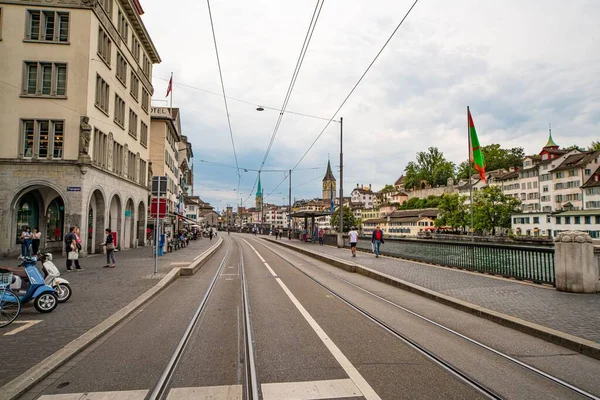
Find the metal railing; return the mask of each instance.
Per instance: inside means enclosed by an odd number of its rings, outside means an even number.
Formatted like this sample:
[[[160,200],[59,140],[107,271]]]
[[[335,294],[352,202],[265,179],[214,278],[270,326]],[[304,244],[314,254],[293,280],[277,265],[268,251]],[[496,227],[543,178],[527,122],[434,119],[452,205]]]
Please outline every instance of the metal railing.
[[[390,256],[440,265],[460,268],[468,270],[542,283],[555,285],[555,269],[554,248],[514,245],[500,245],[484,243],[450,242],[431,240],[405,239],[385,239],[385,243],[381,248],[381,253]],[[361,237],[357,245],[357,249],[371,251],[371,242],[370,237]],[[336,245],[336,236],[327,234],[325,244]],[[345,246],[350,246],[345,239]]]

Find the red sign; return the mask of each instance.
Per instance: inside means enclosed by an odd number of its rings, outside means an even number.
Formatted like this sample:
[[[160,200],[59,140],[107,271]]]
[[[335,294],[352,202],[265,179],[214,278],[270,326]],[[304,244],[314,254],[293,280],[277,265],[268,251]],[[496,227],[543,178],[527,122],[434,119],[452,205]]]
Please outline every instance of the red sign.
[[[160,201],[159,210],[159,214],[158,218],[165,218],[167,210],[167,199],[162,199],[161,197]],[[150,217],[152,218],[156,218],[157,210],[157,198],[152,198],[150,208]]]

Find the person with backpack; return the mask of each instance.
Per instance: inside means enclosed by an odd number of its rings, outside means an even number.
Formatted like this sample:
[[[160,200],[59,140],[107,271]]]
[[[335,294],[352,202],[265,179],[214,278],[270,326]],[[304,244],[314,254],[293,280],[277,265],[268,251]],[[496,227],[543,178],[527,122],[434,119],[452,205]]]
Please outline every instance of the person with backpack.
[[[384,243],[383,234],[383,233],[378,225],[372,235],[372,239],[373,249],[376,258],[378,258],[380,254],[380,245]]]

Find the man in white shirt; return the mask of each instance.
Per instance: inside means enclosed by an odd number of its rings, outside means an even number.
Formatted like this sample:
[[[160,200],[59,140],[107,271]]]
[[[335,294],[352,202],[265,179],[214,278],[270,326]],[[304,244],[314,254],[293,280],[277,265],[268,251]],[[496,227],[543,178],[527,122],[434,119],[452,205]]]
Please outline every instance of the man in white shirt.
[[[355,227],[351,227],[351,229],[348,234],[349,236],[349,240],[351,249],[352,257],[356,257],[356,247],[358,240],[358,232],[357,232]]]

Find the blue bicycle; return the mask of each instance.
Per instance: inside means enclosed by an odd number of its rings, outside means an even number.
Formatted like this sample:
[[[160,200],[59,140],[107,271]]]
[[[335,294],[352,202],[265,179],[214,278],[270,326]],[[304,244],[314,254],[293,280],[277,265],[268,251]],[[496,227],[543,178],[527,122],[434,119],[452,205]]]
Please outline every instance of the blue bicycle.
[[[13,275],[10,271],[6,273],[0,273],[0,328],[10,324],[19,316],[21,309],[21,303],[19,298],[10,288],[10,286],[13,282]]]

